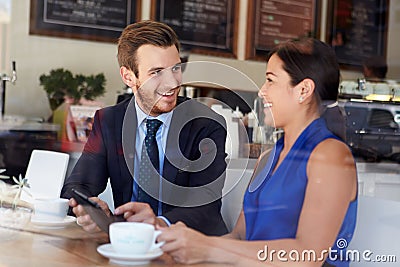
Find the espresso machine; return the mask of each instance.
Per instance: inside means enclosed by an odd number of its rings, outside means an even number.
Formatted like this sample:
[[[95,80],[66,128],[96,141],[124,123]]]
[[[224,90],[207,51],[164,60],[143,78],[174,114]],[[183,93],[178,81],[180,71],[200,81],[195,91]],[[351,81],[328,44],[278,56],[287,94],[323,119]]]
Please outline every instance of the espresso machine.
[[[2,120],[4,116],[5,108],[5,102],[6,84],[7,82],[11,82],[13,85],[17,79],[16,66],[16,65],[15,61],[12,61],[12,73],[10,77],[9,75],[0,73],[1,82],[0,83],[0,95],[1,99],[0,104],[0,120]]]

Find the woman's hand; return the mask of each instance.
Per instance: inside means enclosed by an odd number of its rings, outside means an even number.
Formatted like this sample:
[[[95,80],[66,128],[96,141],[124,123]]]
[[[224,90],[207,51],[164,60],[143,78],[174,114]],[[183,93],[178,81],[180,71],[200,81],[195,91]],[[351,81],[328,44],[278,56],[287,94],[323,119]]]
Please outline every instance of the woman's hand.
[[[204,262],[209,262],[227,264],[222,266],[271,266],[273,265],[257,260],[256,254],[252,257],[253,253],[246,256],[239,253],[244,249],[238,244],[249,246],[250,242],[233,240],[221,237],[213,236],[208,236],[189,228],[182,222],[179,222],[169,227],[156,227],[163,232],[157,237],[157,242],[165,241],[165,244],[161,248],[164,252],[169,254],[177,263],[186,264],[194,264]],[[240,252],[235,252],[235,249],[239,250]]]
[[[161,247],[163,251],[171,255],[174,260],[179,263],[186,264],[192,264],[207,261],[208,259],[208,252],[211,247],[208,237],[194,230],[189,228],[182,222],[179,222],[166,228],[160,227],[156,227],[163,232],[157,239],[158,242],[164,241],[167,243]]]

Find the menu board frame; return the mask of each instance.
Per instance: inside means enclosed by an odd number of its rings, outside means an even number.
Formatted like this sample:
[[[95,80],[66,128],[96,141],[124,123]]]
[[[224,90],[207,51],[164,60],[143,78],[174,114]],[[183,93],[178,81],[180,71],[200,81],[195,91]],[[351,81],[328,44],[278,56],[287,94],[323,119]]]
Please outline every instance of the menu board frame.
[[[30,21],[29,34],[64,38],[79,39],[93,41],[116,43],[121,32],[115,29],[115,27],[110,27],[103,25],[97,27],[89,24],[85,26],[84,24],[79,22],[75,23],[71,23],[68,21],[57,20],[59,21],[52,21],[45,18],[45,0],[31,0],[30,5]],[[141,16],[141,0],[126,0],[126,9],[130,8],[130,9],[133,14],[128,18],[127,16],[127,22],[124,27],[131,23],[133,23],[140,20]],[[63,0],[66,2],[76,2],[76,0]],[[102,2],[108,2],[106,0]]]
[[[226,27],[230,29],[229,32],[225,33],[227,37],[224,43],[228,43],[228,47],[222,48],[215,47],[213,42],[205,45],[200,44],[196,44],[196,41],[187,36],[181,35],[174,25],[170,25],[177,33],[182,48],[188,52],[193,53],[215,56],[231,58],[237,58],[237,48],[238,32],[239,14],[240,0],[227,0],[231,2],[232,9],[230,14],[228,14],[230,19],[227,18],[226,21],[228,22]],[[161,19],[161,10],[159,10],[159,4],[161,0],[152,0],[151,5],[151,18],[158,21],[165,22]],[[186,0],[182,0],[183,2]]]
[[[260,10],[258,9],[256,10],[257,5],[256,1],[263,1],[261,0],[256,0],[254,1],[248,1],[247,27],[245,59],[252,60],[261,61],[265,61],[266,56],[273,47],[272,45],[269,49],[262,49],[257,47],[256,40],[257,36],[256,35],[256,24],[257,22],[255,18],[260,17]],[[317,0],[313,0],[312,5],[314,9],[314,14],[313,23],[311,31],[311,36],[309,37],[319,38],[321,34],[321,25],[320,21],[322,9],[321,1]]]
[[[328,12],[326,34],[325,40],[333,47],[337,55],[339,63],[342,69],[357,71],[362,71],[362,66],[363,62],[367,57],[379,55],[386,58],[387,48],[387,41],[389,22],[389,0],[380,0],[383,5],[383,13],[376,9],[372,11],[375,15],[374,21],[378,24],[374,27],[381,30],[373,32],[375,28],[360,21],[360,24],[351,24],[352,22],[351,14],[358,11],[349,10],[349,7],[343,7],[339,8],[337,4],[339,0],[328,0]],[[348,34],[349,32],[353,31],[356,26],[363,27],[362,31],[368,32],[368,35],[360,33],[360,37],[364,40],[358,40],[353,36],[349,36],[341,38],[344,41],[341,48],[340,44],[336,47],[333,36],[337,35],[341,31]],[[344,29],[340,24],[345,19],[349,25],[347,29]],[[369,54],[367,54],[365,50],[375,50]],[[348,4],[353,4],[358,1],[353,1],[344,3]],[[377,34],[378,38],[371,37],[372,34]],[[363,0],[359,2],[365,5],[367,2]],[[372,47],[367,48],[368,42]],[[356,43],[362,43],[361,47]],[[350,48],[354,46],[357,46],[352,50]],[[340,49],[343,49],[344,52],[340,52]],[[368,13],[363,15],[367,17]],[[336,43],[340,43],[336,39]],[[362,57],[358,53],[363,54]],[[360,53],[360,48],[363,51]],[[345,53],[345,56],[340,54]],[[345,14],[348,14],[346,18]]]

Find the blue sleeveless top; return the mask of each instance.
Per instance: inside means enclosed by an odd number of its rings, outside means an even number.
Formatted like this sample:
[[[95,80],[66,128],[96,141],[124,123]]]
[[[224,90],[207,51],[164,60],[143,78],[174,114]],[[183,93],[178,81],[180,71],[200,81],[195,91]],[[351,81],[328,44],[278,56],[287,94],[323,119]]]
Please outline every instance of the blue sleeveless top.
[[[335,135],[328,130],[324,120],[320,118],[315,120],[302,132],[289,152],[278,168],[272,173],[283,147],[283,138],[279,139],[270,155],[266,165],[250,184],[245,194],[243,207],[246,225],[246,240],[270,240],[288,238],[295,238],[308,180],[306,171],[307,163],[311,153],[319,143],[328,138],[339,139]],[[326,261],[335,266],[349,266],[349,262],[346,259],[346,248],[352,238],[355,227],[357,211],[357,197],[349,206],[339,233],[335,242],[331,247],[331,251]]]

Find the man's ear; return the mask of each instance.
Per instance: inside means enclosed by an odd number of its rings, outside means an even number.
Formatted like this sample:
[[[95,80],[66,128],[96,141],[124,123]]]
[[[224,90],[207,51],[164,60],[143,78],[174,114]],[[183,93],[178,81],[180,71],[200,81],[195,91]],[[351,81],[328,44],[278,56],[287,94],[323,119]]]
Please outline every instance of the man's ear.
[[[136,88],[138,80],[133,71],[129,69],[124,66],[120,67],[120,74],[123,81],[126,85],[134,90],[136,90]]]
[[[307,78],[303,80],[300,85],[301,85],[299,89],[299,94],[302,100],[303,101],[309,98],[314,92],[315,88],[315,84],[313,80],[308,78]]]

